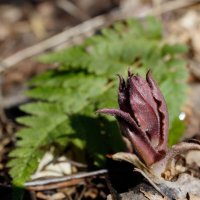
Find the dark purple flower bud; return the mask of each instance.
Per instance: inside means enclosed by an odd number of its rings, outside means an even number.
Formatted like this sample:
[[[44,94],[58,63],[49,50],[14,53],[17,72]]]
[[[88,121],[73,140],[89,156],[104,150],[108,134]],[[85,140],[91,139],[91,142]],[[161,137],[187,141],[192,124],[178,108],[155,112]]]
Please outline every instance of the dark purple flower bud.
[[[144,164],[150,165],[158,161],[163,158],[165,154],[167,149],[168,127],[168,114],[166,104],[162,94],[158,87],[156,83],[152,78],[149,71],[146,76],[146,81],[138,75],[133,75],[129,70],[128,74],[128,78],[126,82],[121,76],[119,76],[120,82],[119,86],[118,97],[119,109],[102,109],[98,111],[98,112],[112,115],[116,117],[119,123],[122,132],[124,136],[128,138],[139,157],[146,163]]]

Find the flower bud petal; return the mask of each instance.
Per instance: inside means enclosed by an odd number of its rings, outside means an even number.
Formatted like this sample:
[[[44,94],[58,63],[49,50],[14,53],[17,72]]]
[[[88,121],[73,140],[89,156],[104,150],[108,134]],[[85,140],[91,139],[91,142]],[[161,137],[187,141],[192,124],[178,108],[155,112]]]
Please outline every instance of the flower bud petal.
[[[124,136],[128,138],[130,141],[139,157],[144,161],[146,165],[150,165],[159,160],[165,155],[156,151],[151,144],[151,143],[146,134],[145,134],[131,117],[129,114],[130,113],[127,113],[118,109],[101,109],[96,112],[101,113],[112,115],[116,117],[118,121],[123,134],[124,134]]]
[[[139,157],[143,160],[146,165],[151,165],[156,162],[163,158],[166,153],[167,149],[168,123],[168,116],[166,104],[162,95],[156,83],[152,78],[150,72],[148,72],[145,80],[141,77],[137,75],[133,75],[129,70],[128,75],[127,83],[120,75],[119,77],[120,81],[118,93],[118,97],[119,109],[102,109],[97,111],[97,112],[111,115],[115,116],[118,121],[119,125],[124,136],[129,139],[129,140]]]
[[[160,123],[159,115],[157,109],[157,105],[153,97],[151,89],[148,84],[142,77],[138,76],[130,76],[128,79],[129,90],[130,100],[129,98],[131,108],[137,121],[143,132],[146,132],[152,143],[155,148],[159,143],[159,139]]]
[[[128,91],[126,85],[125,80],[119,75],[118,74],[119,79],[120,83],[119,81],[118,97],[118,102],[120,109],[126,112],[128,112],[130,110],[129,97]]]
[[[150,71],[148,71],[146,78],[147,81],[151,89],[153,96],[157,103],[158,107],[158,111],[160,118],[160,131],[159,129],[160,137],[160,141],[159,145],[158,150],[166,150],[167,148],[168,130],[168,126],[169,122],[168,115],[167,106],[163,96],[158,86],[154,80],[152,79]]]

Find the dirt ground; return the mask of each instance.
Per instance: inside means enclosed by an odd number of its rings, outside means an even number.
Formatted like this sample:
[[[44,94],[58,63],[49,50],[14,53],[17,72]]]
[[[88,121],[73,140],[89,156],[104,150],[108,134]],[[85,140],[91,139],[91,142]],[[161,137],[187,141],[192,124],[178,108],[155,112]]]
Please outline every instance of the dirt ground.
[[[134,16],[139,17],[144,16],[150,13],[155,15],[162,20],[165,30],[165,36],[168,41],[173,43],[175,42],[189,45],[189,52],[185,57],[190,75],[188,82],[190,88],[188,92],[188,99],[183,111],[186,115],[185,121],[188,127],[185,133],[184,137],[196,137],[200,136],[200,53],[200,3],[197,1],[174,0],[176,1],[158,0],[95,0],[73,0],[69,1],[65,0],[2,0],[0,3],[0,69],[1,73],[0,78],[0,161],[0,188],[6,191],[10,188],[11,181],[6,164],[8,160],[8,154],[15,145],[16,140],[14,134],[20,128],[14,119],[24,113],[19,111],[18,106],[28,100],[23,93],[27,88],[26,82],[34,76],[50,68],[54,68],[55,66],[44,65],[37,62],[34,55],[21,58],[19,61],[15,60],[17,53],[29,47],[33,47],[36,44],[40,44],[47,39],[82,23],[90,20],[100,15],[106,16],[115,11],[126,11],[121,13],[121,18],[126,18],[126,16]],[[104,186],[106,184],[104,179],[97,179],[88,181],[91,186],[89,190],[85,190],[83,185],[77,189],[78,195],[73,199],[105,199],[110,190]],[[74,188],[70,190],[62,189],[55,191],[51,191],[32,193],[30,198],[35,199],[70,199],[69,194],[74,193]],[[71,43],[66,42],[48,47],[43,52],[56,50],[82,41],[86,37],[94,33],[96,29],[87,35],[80,33],[79,38]],[[12,63],[7,65],[8,58]]]

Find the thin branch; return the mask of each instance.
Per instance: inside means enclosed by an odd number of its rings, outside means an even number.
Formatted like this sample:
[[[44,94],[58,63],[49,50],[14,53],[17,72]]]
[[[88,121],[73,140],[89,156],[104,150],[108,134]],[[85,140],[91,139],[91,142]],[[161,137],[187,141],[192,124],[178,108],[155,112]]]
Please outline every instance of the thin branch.
[[[87,189],[87,187],[85,185],[81,192],[79,196],[76,200],[81,200],[83,197]]]
[[[40,185],[34,186],[30,186],[25,189],[27,189],[31,191],[41,191],[55,189],[61,188],[74,186],[82,183],[82,184],[84,183],[84,179],[75,179],[73,180],[67,181],[55,183],[50,184],[46,185]]]
[[[0,73],[22,61],[26,59],[37,55],[47,50],[57,46],[68,40],[73,37],[78,36],[81,34],[86,34],[91,31],[93,32],[94,31],[101,27],[105,24],[105,16],[99,16],[84,22],[72,28],[66,30],[56,35],[37,44],[22,50],[12,55],[1,61],[0,72]]]
[[[35,180],[31,181],[25,183],[25,187],[29,187],[45,185],[57,183],[70,181],[76,179],[81,179],[90,177],[95,176],[105,175],[109,172],[108,171],[107,169],[102,169],[100,170],[99,170],[91,172],[86,172],[74,174],[66,176],[59,177],[46,179],[39,180]]]

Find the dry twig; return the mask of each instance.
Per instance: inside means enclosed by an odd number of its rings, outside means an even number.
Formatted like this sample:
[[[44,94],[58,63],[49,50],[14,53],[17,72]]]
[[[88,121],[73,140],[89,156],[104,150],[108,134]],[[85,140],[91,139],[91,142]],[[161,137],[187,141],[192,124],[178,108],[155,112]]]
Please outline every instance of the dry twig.
[[[75,179],[73,180],[67,181],[55,183],[50,184],[46,185],[42,185],[34,186],[27,187],[28,190],[33,191],[41,191],[55,189],[66,187],[69,187],[77,185],[82,183],[82,184],[84,183],[84,179]]]
[[[39,180],[35,180],[31,181],[25,183],[25,187],[30,190],[44,190],[49,189],[58,188],[62,187],[75,185],[84,181],[85,178],[96,176],[106,175],[108,172],[108,170],[106,169],[102,169],[100,170],[89,172],[79,173],[66,176],[59,177],[46,179]]]

